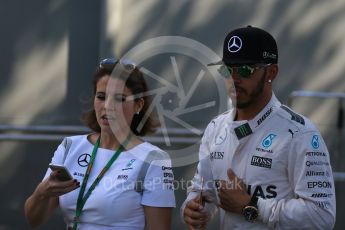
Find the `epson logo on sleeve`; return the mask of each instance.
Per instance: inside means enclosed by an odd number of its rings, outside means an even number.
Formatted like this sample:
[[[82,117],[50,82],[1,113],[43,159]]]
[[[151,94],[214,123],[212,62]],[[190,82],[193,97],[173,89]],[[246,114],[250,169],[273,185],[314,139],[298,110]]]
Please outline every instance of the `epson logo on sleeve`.
[[[328,181],[309,181],[311,182],[307,182],[307,187],[310,188],[332,188],[332,183]]]
[[[169,178],[173,178],[173,176],[174,178],[173,173],[168,172],[164,172],[163,174],[164,178],[168,177]]]
[[[261,167],[267,168],[271,168],[272,166],[272,159],[270,158],[261,157],[253,155],[251,161],[251,165]]]

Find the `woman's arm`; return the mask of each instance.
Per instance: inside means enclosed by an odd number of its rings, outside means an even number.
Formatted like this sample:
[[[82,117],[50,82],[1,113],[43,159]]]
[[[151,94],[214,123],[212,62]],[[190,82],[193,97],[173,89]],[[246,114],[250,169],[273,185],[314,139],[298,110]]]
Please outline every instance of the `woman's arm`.
[[[146,222],[146,229],[149,230],[167,230],[171,229],[171,222],[172,212],[173,208],[167,207],[161,208],[163,207],[156,207],[144,206],[144,210]]]
[[[27,220],[31,227],[36,227],[42,224],[47,221],[47,220],[51,215],[54,209],[58,206],[59,200],[58,201],[59,196],[69,192],[79,187],[79,183],[75,180],[63,181],[59,181],[56,176],[59,172],[52,172],[50,176],[39,184],[36,188],[32,195],[26,200],[24,208],[25,215]]]
[[[24,209],[26,218],[31,227],[37,227],[42,224],[46,221],[53,211],[58,205],[58,197],[45,197],[41,195],[38,194],[35,189],[35,192],[26,200]]]

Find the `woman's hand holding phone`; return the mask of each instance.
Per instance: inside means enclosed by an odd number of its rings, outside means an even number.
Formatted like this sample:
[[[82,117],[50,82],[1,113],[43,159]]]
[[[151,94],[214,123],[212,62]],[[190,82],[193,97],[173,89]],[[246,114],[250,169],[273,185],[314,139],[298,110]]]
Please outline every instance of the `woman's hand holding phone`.
[[[50,162],[49,167],[52,171],[56,171],[57,172],[56,176],[59,180],[64,181],[72,180],[73,178],[67,168],[63,165],[55,164],[51,163]]]
[[[50,176],[40,183],[38,187],[36,189],[37,194],[40,196],[40,199],[44,199],[54,197],[58,197],[76,189],[76,188],[80,187],[80,182],[79,182],[71,176],[67,169],[64,166],[51,164],[49,166],[52,170]]]

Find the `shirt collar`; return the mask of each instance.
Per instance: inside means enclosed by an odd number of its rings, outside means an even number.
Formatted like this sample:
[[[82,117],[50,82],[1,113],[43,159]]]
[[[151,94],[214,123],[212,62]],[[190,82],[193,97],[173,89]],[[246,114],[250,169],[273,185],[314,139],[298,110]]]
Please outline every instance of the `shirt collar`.
[[[241,139],[253,133],[257,129],[265,123],[268,119],[281,105],[281,104],[274,94],[273,92],[271,99],[270,100],[264,108],[252,119],[247,121],[243,121],[244,123],[236,127],[234,130],[238,139]],[[234,118],[236,113],[236,109],[233,109],[233,111],[231,111],[232,116],[232,122]]]

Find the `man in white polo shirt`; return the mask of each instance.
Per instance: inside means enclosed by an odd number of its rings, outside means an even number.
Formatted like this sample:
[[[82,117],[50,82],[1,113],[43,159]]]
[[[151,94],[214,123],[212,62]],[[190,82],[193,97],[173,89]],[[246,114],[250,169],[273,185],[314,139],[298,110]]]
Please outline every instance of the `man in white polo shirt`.
[[[222,61],[213,64],[220,65],[219,72],[223,75],[228,94],[233,104],[234,108],[213,119],[206,128],[201,144],[199,154],[199,164],[186,200],[181,208],[181,216],[190,229],[205,229],[216,210],[220,210],[221,222],[221,229],[332,229],[335,222],[335,195],[334,182],[327,148],[318,130],[310,120],[296,113],[286,106],[282,105],[275,96],[272,90],[272,82],[276,79],[278,72],[278,51],[275,39],[267,31],[249,26],[231,31],[225,39],[224,44]]]

